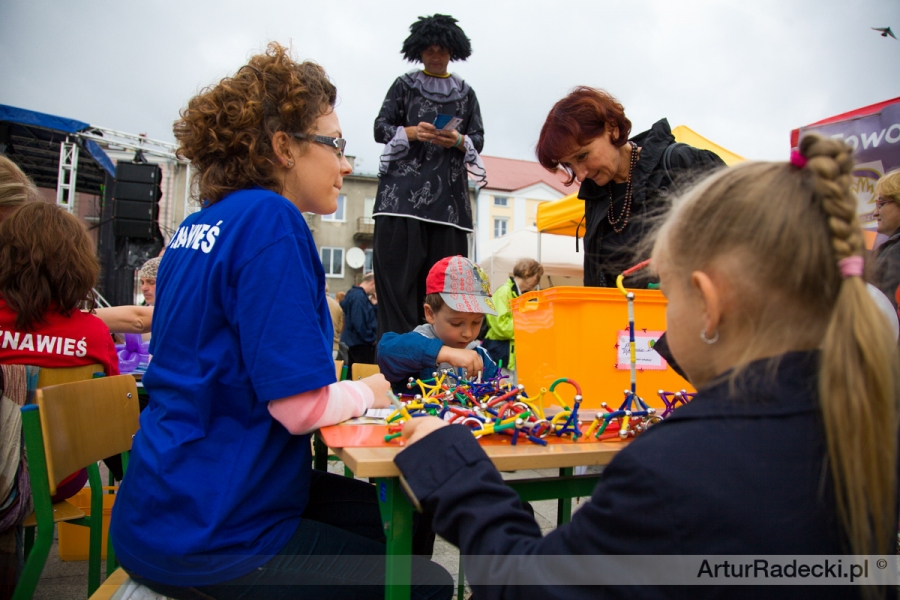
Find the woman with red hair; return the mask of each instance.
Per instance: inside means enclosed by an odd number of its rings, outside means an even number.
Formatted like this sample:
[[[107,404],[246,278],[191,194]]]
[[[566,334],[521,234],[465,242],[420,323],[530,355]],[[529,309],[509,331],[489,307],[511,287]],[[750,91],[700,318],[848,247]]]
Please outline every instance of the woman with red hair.
[[[648,130],[629,139],[632,125],[620,103],[608,92],[588,87],[578,87],[552,107],[542,128],[536,151],[539,162],[552,173],[562,169],[569,175],[569,183],[576,181],[581,185],[578,197],[585,201],[584,234],[584,286],[614,287],[617,275],[641,259],[635,255],[636,245],[643,239],[648,225],[647,217],[662,211],[664,199],[675,185],[725,163],[714,153],[676,142],[666,119],[660,120]],[[633,278],[630,286],[637,285]]]

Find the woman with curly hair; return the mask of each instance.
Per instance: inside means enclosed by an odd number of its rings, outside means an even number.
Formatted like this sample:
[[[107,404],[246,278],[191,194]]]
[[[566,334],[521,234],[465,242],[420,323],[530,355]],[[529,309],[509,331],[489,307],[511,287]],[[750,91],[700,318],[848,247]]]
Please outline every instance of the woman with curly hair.
[[[311,434],[317,429],[386,405],[387,383],[381,374],[359,381],[336,382],[332,353],[333,331],[325,294],[324,270],[302,212],[333,213],[344,177],[351,173],[335,107],[336,89],[320,65],[294,62],[286,49],[274,43],[239,70],[190,100],[174,127],[180,155],[192,161],[203,208],[186,219],[171,238],[158,270],[150,365],[143,381],[151,398],[134,441],[129,469],[112,514],[111,533],[120,562],[133,579],[171,598],[294,598],[309,594],[321,598],[376,598],[384,595],[384,535],[373,485],[311,469]],[[430,561],[413,557],[415,597],[448,597],[452,591],[450,575]],[[442,586],[415,585],[419,577],[446,583]]]
[[[374,263],[378,293],[378,338],[387,331],[405,334],[424,322],[425,283],[429,268],[442,258],[458,255],[469,256],[468,236],[473,230],[473,219],[469,194],[467,169],[484,182],[485,172],[479,155],[484,143],[484,130],[478,101],[473,89],[458,75],[447,70],[450,61],[466,60],[471,54],[471,42],[452,16],[437,14],[420,18],[410,26],[410,33],[400,51],[410,63],[421,62],[424,68],[413,70],[396,79],[387,94],[374,126],[376,142],[385,144],[379,171],[379,183],[375,206]],[[443,129],[433,123],[439,115],[460,118],[457,128]]]

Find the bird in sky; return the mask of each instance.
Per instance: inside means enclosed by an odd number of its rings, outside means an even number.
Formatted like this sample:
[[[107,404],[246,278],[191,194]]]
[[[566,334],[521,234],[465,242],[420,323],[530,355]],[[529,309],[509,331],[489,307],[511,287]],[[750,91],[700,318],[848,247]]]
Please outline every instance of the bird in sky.
[[[873,28],[872,29],[880,32],[881,37],[886,37],[890,36],[891,38],[898,39],[892,31],[890,27],[880,28]]]

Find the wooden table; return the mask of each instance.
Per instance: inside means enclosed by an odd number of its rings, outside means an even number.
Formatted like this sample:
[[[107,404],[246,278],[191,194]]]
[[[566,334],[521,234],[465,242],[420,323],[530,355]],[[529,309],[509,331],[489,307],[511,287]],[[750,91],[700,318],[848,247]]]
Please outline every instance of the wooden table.
[[[505,481],[525,501],[558,499],[558,525],[568,522],[571,516],[571,498],[590,496],[600,476],[596,474],[574,476],[573,467],[584,465],[607,465],[624,446],[626,442],[587,442],[551,444],[546,447],[521,441],[516,445],[484,445],[484,450],[499,471],[558,468],[560,476],[540,478]],[[387,600],[407,600],[410,596],[412,521],[413,507],[403,491],[399,479],[400,473],[392,460],[403,448],[398,445],[385,445],[378,447],[331,447],[332,451],[356,476],[374,478],[386,537],[386,563],[385,596]],[[321,431],[317,432],[315,440],[315,469],[326,470],[328,449]],[[368,427],[346,425],[337,427]]]

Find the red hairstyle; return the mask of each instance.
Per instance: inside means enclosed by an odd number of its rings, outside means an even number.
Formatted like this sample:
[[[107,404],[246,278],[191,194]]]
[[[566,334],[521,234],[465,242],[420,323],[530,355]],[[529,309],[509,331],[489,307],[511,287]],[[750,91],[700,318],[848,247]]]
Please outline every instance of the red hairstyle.
[[[566,185],[571,185],[575,178],[570,168],[560,162],[562,158],[604,134],[607,126],[617,129],[617,136],[611,139],[613,146],[620,147],[627,142],[631,129],[631,122],[625,115],[623,106],[610,94],[602,90],[584,86],[579,86],[553,106],[542,128],[536,148],[537,159],[543,167],[552,172],[556,172],[560,167],[570,175]]]

